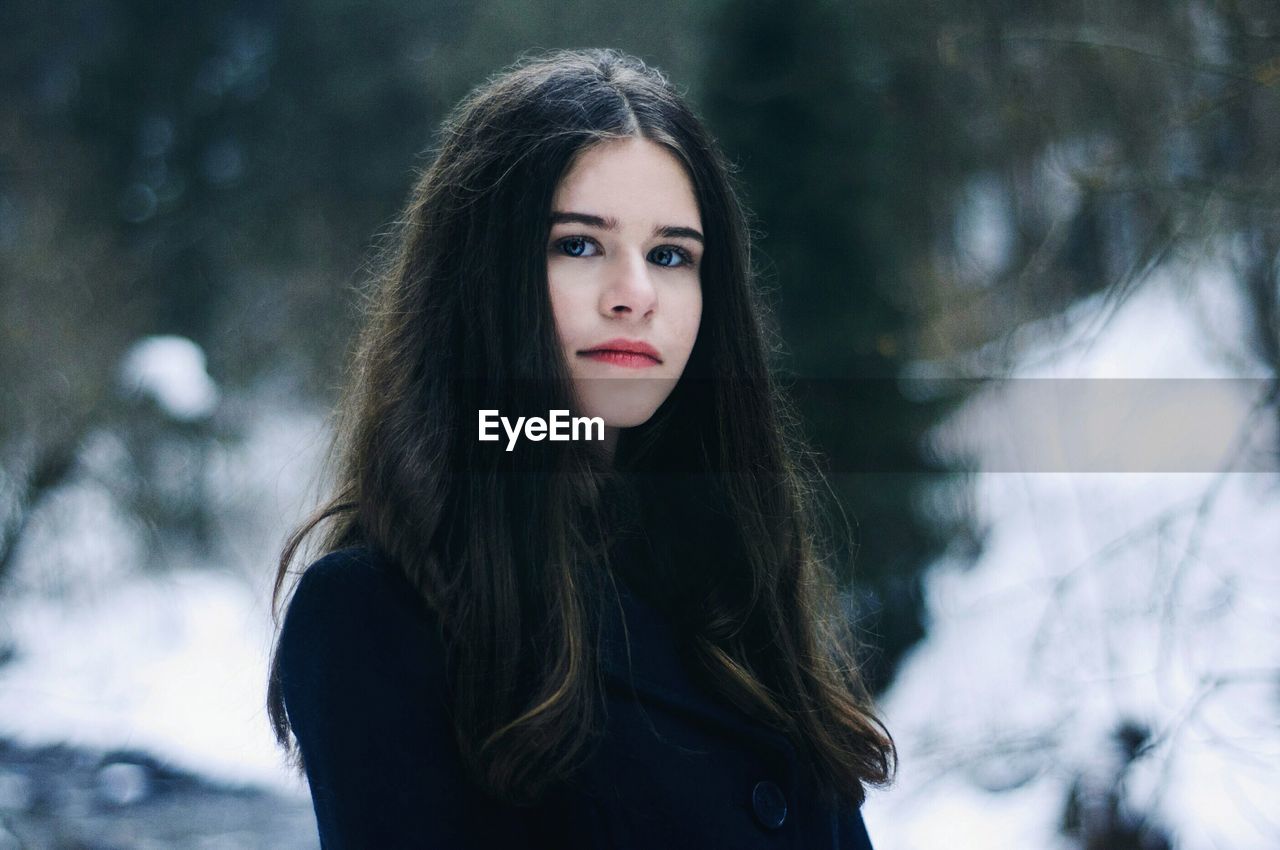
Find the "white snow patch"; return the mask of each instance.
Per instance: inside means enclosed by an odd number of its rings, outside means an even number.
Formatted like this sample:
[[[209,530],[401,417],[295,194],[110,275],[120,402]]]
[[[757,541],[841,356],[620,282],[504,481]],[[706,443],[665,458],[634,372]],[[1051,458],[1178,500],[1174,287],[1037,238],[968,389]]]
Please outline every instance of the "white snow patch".
[[[133,345],[122,360],[120,371],[120,382],[124,392],[149,395],[172,418],[183,421],[201,419],[211,414],[219,400],[219,389],[206,371],[206,358],[202,349],[188,338],[170,335],[146,337]]]
[[[296,784],[283,775],[265,714],[266,655],[270,633],[244,581],[233,575],[187,568],[152,577],[134,576],[105,590],[95,599],[72,604],[57,598],[29,599],[9,615],[21,649],[17,658],[4,668],[0,696],[0,724],[5,734],[30,744],[62,742],[94,748],[139,748],[203,775],[238,782],[253,782],[297,792]]]

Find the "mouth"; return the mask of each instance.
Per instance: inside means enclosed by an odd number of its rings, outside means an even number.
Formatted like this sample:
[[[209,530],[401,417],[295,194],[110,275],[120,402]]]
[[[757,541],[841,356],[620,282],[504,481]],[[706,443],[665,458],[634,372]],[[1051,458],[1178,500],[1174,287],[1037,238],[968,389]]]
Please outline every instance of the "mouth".
[[[645,368],[659,365],[660,361],[656,360],[648,355],[614,350],[591,350],[593,351],[580,352],[580,356],[597,361],[630,368]]]
[[[633,368],[643,368],[658,365],[663,362],[658,351],[646,343],[637,340],[615,339],[600,344],[590,349],[579,351],[578,355],[602,362]]]

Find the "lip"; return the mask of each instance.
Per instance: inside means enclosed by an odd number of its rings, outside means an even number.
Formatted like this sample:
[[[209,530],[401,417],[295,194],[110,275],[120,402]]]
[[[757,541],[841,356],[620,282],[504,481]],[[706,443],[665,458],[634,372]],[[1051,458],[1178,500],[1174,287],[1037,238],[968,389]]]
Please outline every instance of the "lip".
[[[616,363],[620,365],[655,365],[663,362],[659,352],[650,345],[642,341],[622,338],[615,338],[578,352],[581,355]]]

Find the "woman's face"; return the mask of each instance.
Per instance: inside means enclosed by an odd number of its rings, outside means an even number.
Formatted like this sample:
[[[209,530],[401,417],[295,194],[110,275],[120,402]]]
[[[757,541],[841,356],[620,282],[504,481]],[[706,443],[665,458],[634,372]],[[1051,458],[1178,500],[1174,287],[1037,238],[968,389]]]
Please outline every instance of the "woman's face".
[[[579,415],[602,417],[608,438],[616,436],[616,428],[637,426],[650,418],[675,387],[685,367],[698,332],[702,305],[700,271],[703,249],[702,225],[693,188],[680,162],[668,149],[645,139],[629,138],[599,142],[581,152],[558,186],[553,199],[547,270],[550,298],[562,350],[571,371]]]

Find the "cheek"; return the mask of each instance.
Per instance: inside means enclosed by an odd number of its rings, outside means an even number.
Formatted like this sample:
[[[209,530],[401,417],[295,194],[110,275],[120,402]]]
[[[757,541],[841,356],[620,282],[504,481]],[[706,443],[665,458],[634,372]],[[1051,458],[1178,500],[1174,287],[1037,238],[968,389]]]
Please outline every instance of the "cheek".
[[[687,346],[691,349],[697,336],[700,327],[702,308],[702,299],[700,289],[691,295],[680,313],[686,318],[682,326],[683,331],[682,336],[686,342]]]
[[[563,288],[556,286],[554,282],[549,285],[548,292],[551,310],[557,333],[563,345],[572,335],[574,307],[571,299]]]

